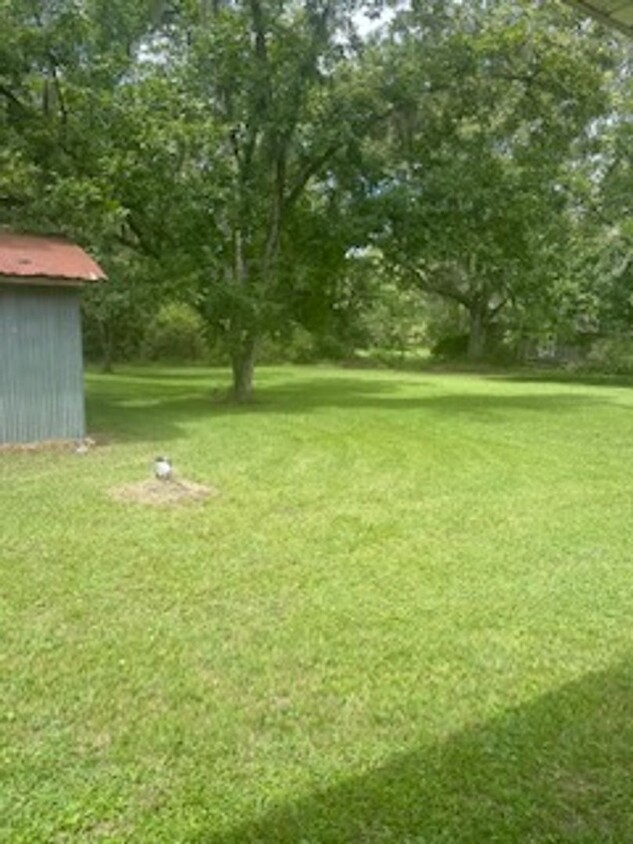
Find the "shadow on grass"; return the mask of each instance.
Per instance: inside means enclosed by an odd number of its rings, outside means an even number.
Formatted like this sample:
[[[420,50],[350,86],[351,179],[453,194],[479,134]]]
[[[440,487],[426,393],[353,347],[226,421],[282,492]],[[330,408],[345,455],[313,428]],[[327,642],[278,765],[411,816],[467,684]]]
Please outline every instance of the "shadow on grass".
[[[361,359],[344,363],[343,368],[384,370],[432,375],[455,376],[471,375],[477,377],[520,382],[574,384],[590,386],[606,386],[628,388],[633,387],[633,374],[617,374],[579,369],[564,368],[560,366],[541,366],[528,364],[509,366],[491,363],[459,361],[449,362],[432,359],[408,359],[400,360],[396,357],[391,357],[389,361],[379,359]]]
[[[437,384],[432,378],[377,380],[356,379],[350,376],[345,378],[323,379],[310,383],[295,381],[277,385],[264,389],[259,409],[269,412],[299,412],[313,410],[321,407],[366,408],[393,410],[426,410],[440,414],[466,413],[491,418],[494,412],[521,410],[540,412],[563,412],[589,406],[598,406],[609,402],[610,398],[580,393],[541,393],[512,395],[495,393],[462,393],[436,394]],[[419,395],[401,395],[402,386],[418,388]],[[425,388],[431,388],[430,395]],[[252,408],[258,409],[257,402]]]
[[[187,841],[220,844],[378,844],[411,844],[515,842],[582,842],[586,844],[622,844],[633,841],[633,671],[631,664],[620,664],[611,670],[590,674],[482,725],[467,730],[441,743],[394,757],[385,765],[293,801],[273,806],[227,833],[193,835]]]
[[[259,386],[254,402],[237,406],[223,399],[224,392],[219,386],[222,373],[180,373],[176,371],[150,372],[145,376],[142,372],[92,381],[88,394],[88,424],[90,432],[128,440],[162,441],[183,436],[183,425],[194,420],[240,414],[289,414],[310,413],[322,408],[338,408],[343,410],[364,409],[401,412],[414,411],[455,417],[461,415],[483,423],[504,423],[512,411],[543,413],[571,413],[589,406],[599,406],[609,402],[609,398],[577,393],[505,395],[495,394],[436,394],[437,383],[431,378],[402,379],[397,377],[369,379],[346,373],[338,377],[309,378]],[[402,395],[402,386],[419,389],[418,395]]]
[[[507,372],[500,371],[496,374],[484,373],[484,377],[490,377],[495,380],[502,380],[517,383],[547,383],[571,385],[601,387],[633,388],[633,376],[627,375],[614,375],[595,373],[570,372],[563,370],[534,370],[526,369]]]

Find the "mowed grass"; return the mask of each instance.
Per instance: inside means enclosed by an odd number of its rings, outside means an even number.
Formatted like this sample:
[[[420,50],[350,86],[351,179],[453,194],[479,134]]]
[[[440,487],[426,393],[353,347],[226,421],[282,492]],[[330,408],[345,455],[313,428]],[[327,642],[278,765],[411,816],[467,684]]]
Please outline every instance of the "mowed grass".
[[[0,523],[2,607],[2,703],[0,840],[14,842],[191,842],[289,844],[484,842],[633,842],[633,391],[625,386],[291,367],[260,370],[257,403],[244,409],[221,404],[213,394],[227,377],[220,371],[139,369],[88,377],[89,428],[105,443],[84,456],[67,453],[0,453]],[[180,475],[219,488],[220,497],[169,510],[119,503],[107,497],[110,487],[148,477],[154,455],[170,455]]]

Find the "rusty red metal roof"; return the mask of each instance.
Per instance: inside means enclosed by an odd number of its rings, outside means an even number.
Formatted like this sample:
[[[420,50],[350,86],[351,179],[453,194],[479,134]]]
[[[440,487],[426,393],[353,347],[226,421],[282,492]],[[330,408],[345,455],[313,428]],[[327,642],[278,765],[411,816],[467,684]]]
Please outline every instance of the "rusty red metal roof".
[[[3,276],[17,277],[26,280],[30,278],[40,278],[79,281],[96,281],[105,279],[105,274],[96,262],[80,247],[64,238],[43,236],[18,234],[0,231],[0,282]]]

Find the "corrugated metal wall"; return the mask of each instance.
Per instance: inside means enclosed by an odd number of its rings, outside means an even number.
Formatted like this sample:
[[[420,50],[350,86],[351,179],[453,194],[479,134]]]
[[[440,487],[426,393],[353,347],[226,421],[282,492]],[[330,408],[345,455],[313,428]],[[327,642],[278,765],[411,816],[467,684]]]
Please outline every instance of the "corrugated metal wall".
[[[70,288],[34,287],[0,284],[0,443],[36,442],[45,440],[83,438],[85,432],[79,290]]]

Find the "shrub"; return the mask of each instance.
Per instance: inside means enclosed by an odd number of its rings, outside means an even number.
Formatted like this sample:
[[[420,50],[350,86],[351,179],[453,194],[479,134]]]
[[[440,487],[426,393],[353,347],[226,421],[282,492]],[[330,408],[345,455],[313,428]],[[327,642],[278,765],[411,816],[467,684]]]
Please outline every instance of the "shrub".
[[[274,337],[267,337],[263,339],[258,348],[258,362],[265,364],[275,364],[288,362],[299,364],[307,364],[325,360],[343,360],[350,354],[348,346],[344,342],[329,334],[325,335],[315,335],[300,325],[294,325],[286,335]]]
[[[318,358],[318,352],[313,335],[303,327],[299,326],[295,326],[292,336],[286,347],[285,352],[287,360],[293,363],[301,364],[314,363]]]
[[[467,353],[469,340],[468,334],[454,334],[440,338],[432,347],[431,352],[434,357],[446,360],[455,360],[466,357]]]
[[[204,320],[191,306],[184,303],[172,302],[161,307],[146,331],[143,348],[144,355],[148,360],[181,363],[207,361],[209,354],[208,345],[206,340]]]
[[[595,342],[586,358],[585,367],[591,370],[612,374],[633,375],[633,337],[618,337],[616,338],[605,338]]]

